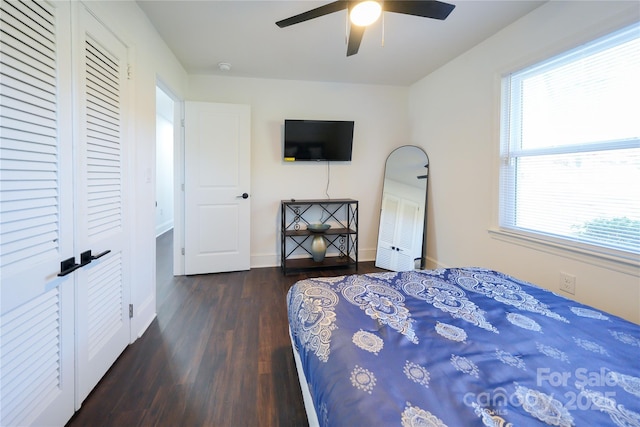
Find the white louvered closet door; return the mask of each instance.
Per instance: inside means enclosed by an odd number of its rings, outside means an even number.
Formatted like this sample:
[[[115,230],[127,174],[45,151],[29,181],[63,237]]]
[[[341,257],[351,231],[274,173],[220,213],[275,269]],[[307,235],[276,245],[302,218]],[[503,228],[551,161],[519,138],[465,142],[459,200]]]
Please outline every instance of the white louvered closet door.
[[[130,259],[126,209],[126,165],[128,151],[124,109],[128,72],[126,46],[81,6],[79,12],[78,62],[80,67],[79,80],[79,128],[77,138],[77,153],[78,173],[76,191],[78,210],[76,226],[76,246],[80,252],[91,250],[94,257],[105,254],[77,272],[76,315],[76,343],[77,375],[76,404],[77,408],[129,343],[130,336],[129,305],[130,292],[128,280]]]
[[[58,277],[62,260],[73,256],[73,212],[71,108],[71,62],[69,22],[70,14],[68,3],[1,1],[0,9],[0,207],[0,425],[64,425],[74,412],[74,274]]]

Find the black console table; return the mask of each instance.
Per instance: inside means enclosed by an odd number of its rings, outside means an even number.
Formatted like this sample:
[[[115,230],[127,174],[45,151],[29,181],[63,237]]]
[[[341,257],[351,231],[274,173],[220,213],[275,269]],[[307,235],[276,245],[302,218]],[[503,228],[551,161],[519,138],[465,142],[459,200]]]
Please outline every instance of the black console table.
[[[281,200],[281,268],[285,275],[292,270],[303,270],[321,268],[354,267],[357,272],[358,252],[358,201],[351,199],[315,199],[295,200]],[[318,262],[313,260],[310,248],[311,241],[315,233],[307,229],[308,224],[318,222],[318,218],[311,218],[311,214],[318,215],[319,212],[323,223],[330,223],[331,227],[323,233],[327,246],[327,254],[323,260]]]

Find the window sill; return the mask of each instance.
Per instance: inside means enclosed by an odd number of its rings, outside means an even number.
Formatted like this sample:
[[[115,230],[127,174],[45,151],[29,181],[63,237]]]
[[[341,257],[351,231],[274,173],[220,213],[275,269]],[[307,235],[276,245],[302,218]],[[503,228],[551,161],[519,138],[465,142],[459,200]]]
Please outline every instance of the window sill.
[[[633,275],[638,276],[640,265],[640,256],[624,253],[610,252],[605,249],[601,252],[595,251],[585,245],[577,244],[573,245],[569,242],[549,237],[524,233],[519,233],[498,228],[490,228],[488,231],[491,237],[505,242],[515,244],[555,255],[569,258],[590,264],[620,272]]]

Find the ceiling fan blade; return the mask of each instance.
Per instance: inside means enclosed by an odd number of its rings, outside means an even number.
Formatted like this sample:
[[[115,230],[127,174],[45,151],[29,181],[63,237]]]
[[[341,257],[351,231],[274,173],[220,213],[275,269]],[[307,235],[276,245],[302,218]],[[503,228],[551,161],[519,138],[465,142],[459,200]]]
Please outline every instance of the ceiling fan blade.
[[[347,52],[346,57],[354,55],[358,52],[364,32],[366,28],[365,26],[357,26],[351,23],[350,27],[347,48]]]
[[[383,9],[386,11],[424,17],[442,20],[446,19],[455,7],[455,5],[433,0],[388,0],[383,3]]]
[[[347,1],[343,0],[339,0],[308,11],[276,22],[276,25],[281,28],[296,24],[342,10],[347,8]]]

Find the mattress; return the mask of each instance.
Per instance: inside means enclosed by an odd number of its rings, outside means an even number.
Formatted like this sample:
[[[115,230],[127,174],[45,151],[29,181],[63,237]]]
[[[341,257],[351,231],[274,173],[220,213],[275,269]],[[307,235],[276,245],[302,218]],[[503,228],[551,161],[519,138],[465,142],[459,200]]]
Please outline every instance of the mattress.
[[[304,387],[308,387],[311,410],[320,426],[509,426],[549,425],[558,426],[605,425],[640,426],[640,326],[568,299],[549,291],[499,272],[480,268],[455,268],[421,271],[378,273],[302,280],[293,285],[287,294],[288,314],[293,345],[299,356]]]

